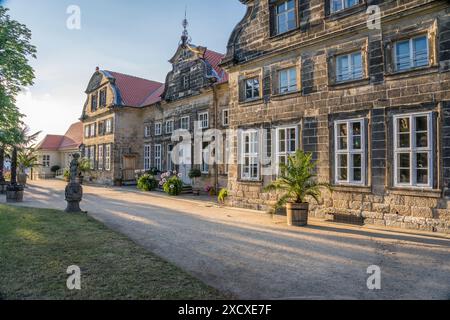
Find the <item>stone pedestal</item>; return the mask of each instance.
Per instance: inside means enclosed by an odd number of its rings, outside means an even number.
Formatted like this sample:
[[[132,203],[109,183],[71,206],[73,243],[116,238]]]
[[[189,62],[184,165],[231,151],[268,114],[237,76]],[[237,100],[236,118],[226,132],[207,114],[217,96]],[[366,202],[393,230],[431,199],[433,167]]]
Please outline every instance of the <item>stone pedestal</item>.
[[[65,199],[67,202],[67,207],[65,211],[65,212],[70,213],[79,213],[83,212],[80,208],[80,203],[82,199],[83,192],[82,188],[80,184],[75,182],[72,182],[67,185],[65,192]]]

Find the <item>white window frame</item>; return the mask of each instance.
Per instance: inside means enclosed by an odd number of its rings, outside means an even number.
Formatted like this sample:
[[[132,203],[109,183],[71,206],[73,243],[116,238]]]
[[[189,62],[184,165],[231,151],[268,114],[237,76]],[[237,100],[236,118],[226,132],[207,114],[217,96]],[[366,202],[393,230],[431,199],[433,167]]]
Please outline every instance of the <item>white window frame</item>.
[[[98,170],[101,171],[104,169],[104,145],[98,145],[98,150],[97,155],[98,153]]]
[[[186,130],[190,130],[190,118],[189,116],[185,116],[180,119],[180,129]],[[183,121],[186,121],[186,126],[183,125]]]
[[[146,138],[150,137],[150,125],[145,125],[144,130],[144,137]]]
[[[174,130],[174,120],[167,120],[165,124],[165,133],[168,134],[172,134]]]
[[[199,129],[208,129],[209,127],[209,113],[207,112],[202,112],[204,113],[199,113],[198,117],[199,123]]]
[[[275,15],[276,31],[277,35],[283,34],[293,30],[298,27],[297,26],[297,15],[296,11],[297,7],[296,4],[296,0],[287,0],[284,2],[276,5],[275,8]],[[294,27],[290,29],[289,26],[289,14],[290,14],[293,13],[294,15],[295,22],[295,26]],[[280,28],[280,24],[279,20],[280,16],[285,16],[285,31],[281,31]],[[284,6],[285,11],[279,14],[278,9],[282,4]],[[290,9],[288,9],[288,3],[292,1],[294,3],[294,7]]]
[[[90,163],[90,169],[93,170],[95,169],[95,154],[96,156],[95,148],[96,150],[95,146],[90,146],[88,150],[89,154],[89,158],[88,156]]]
[[[334,171],[335,169],[334,180],[336,185],[350,185],[365,186],[367,183],[367,168],[366,163],[367,159],[366,142],[366,118],[354,118],[356,119],[339,120],[334,122],[334,147],[335,159]],[[360,123],[361,129],[361,149],[353,149],[353,123]],[[347,180],[339,180],[339,155],[347,155]],[[347,149],[339,150],[339,125],[346,124],[347,126]],[[354,181],[353,162],[353,155],[361,155],[361,181]]]
[[[209,156],[210,156],[209,150],[210,146],[209,143],[206,143],[207,145],[204,149],[202,144],[202,159],[201,170],[202,174],[209,174],[209,165],[207,161],[205,159],[209,160]]]
[[[162,122],[156,122],[155,125],[155,135],[158,136],[162,135]]]
[[[224,109],[222,112],[222,125],[225,126],[225,127],[230,125],[229,120],[229,109]]]
[[[297,68],[295,67],[292,67],[288,68],[282,69],[278,71],[278,83],[279,93],[281,94],[285,94],[295,92],[298,90],[297,72]],[[282,86],[281,80],[282,82],[281,74],[286,72],[287,86]],[[291,83],[291,79],[290,74],[291,71],[294,71],[295,75],[295,83]],[[283,88],[287,89],[283,91]]]
[[[84,137],[86,138],[90,138],[90,125],[85,125],[84,130]]]
[[[336,75],[336,79],[335,79],[337,83],[340,83],[349,81],[360,80],[364,78],[363,53],[360,51],[356,51],[351,53],[336,56],[335,63]],[[347,79],[339,79],[340,74],[340,70],[338,68],[339,64],[338,63],[339,58],[343,58],[341,57],[347,57],[349,71],[348,69],[348,75],[349,75]],[[359,77],[357,77],[354,71],[355,71],[355,67],[353,63],[353,56],[358,54],[361,56],[361,72]]]
[[[43,155],[43,159],[42,164],[43,167],[48,168],[50,167],[50,163],[51,157],[50,155]]]
[[[361,1],[359,0],[357,0],[357,3],[353,5],[349,6],[348,3],[349,0],[340,0],[341,4],[341,9],[336,10],[335,11],[333,7],[334,1],[332,0],[330,2],[330,12],[333,13],[339,12],[355,6],[361,3]]]
[[[433,153],[434,146],[433,145],[433,112],[422,112],[420,113],[412,113],[395,115],[393,118],[394,124],[394,187],[403,187],[427,189],[432,189],[434,181],[433,178],[434,173],[433,168],[433,162],[434,158]],[[416,144],[416,133],[417,135],[415,118],[427,116],[427,121],[428,147],[417,147]],[[428,184],[417,184],[417,153],[427,153],[428,157]],[[399,142],[398,119],[403,119],[405,118],[409,118],[410,124],[410,142],[408,148],[400,148],[398,142]],[[410,183],[399,183],[399,154],[409,154],[410,158]]]
[[[147,171],[151,169],[151,146],[150,144],[146,144],[145,146],[144,144],[144,170]]]
[[[105,160],[104,167],[106,171],[110,171],[111,169],[111,144],[107,144],[104,146],[105,150]]]
[[[110,118],[111,119],[107,119],[105,122],[105,130],[106,134],[111,134],[112,132],[112,119]]]
[[[276,128],[276,155],[275,153],[276,159],[275,158],[276,168],[276,174],[279,175],[280,173],[280,159],[281,157],[285,157],[285,164],[289,163],[288,162],[288,157],[294,155],[297,150],[298,150],[299,146],[299,135],[298,128],[299,127],[295,126],[290,125],[292,126],[284,126]],[[288,133],[288,130],[295,130],[295,151],[287,151],[289,146],[289,141],[287,133]],[[284,151],[280,151],[280,134],[281,130],[285,132]]]
[[[174,171],[174,164],[172,160],[172,156],[174,145],[170,144],[168,144],[167,147],[167,171],[171,171],[170,172]],[[172,150],[170,149],[172,146]]]
[[[162,171],[162,145],[160,144],[155,144],[154,147],[154,155],[155,167],[158,171]]]
[[[258,77],[252,77],[244,80],[245,92],[245,101],[249,101],[257,99],[259,99],[261,95],[261,87],[260,78]],[[247,96],[247,92],[250,88],[251,90],[251,97],[249,97]],[[254,80],[257,80],[257,84],[255,84]],[[258,94],[256,96],[256,90],[258,90]],[[251,81],[250,83],[249,85],[249,81]]]
[[[246,181],[259,181],[260,179],[259,145],[260,143],[258,130],[247,130],[242,132],[242,135],[240,141],[241,144],[240,149],[241,150],[240,157],[240,176],[241,180]],[[245,149],[246,145],[245,139],[247,135],[249,138],[249,152],[247,153]],[[257,167],[257,175],[252,177],[252,168],[255,164]],[[249,157],[249,163],[248,168],[245,164],[245,159]],[[255,150],[252,150],[252,145],[254,146]],[[244,172],[248,169],[248,170],[248,174]],[[252,138],[256,139],[253,142]]]
[[[428,37],[426,34],[423,34],[418,36],[412,37],[408,39],[401,40],[394,42],[394,70],[397,72],[402,72],[410,70],[417,68],[425,68],[429,66],[430,64],[430,50],[429,46]],[[414,39],[425,38],[426,47],[427,51],[427,60],[428,64],[423,66],[418,66],[414,65],[416,64],[414,49]],[[397,44],[402,43],[404,42],[409,42],[409,68],[401,69],[399,69],[398,63],[398,59]]]

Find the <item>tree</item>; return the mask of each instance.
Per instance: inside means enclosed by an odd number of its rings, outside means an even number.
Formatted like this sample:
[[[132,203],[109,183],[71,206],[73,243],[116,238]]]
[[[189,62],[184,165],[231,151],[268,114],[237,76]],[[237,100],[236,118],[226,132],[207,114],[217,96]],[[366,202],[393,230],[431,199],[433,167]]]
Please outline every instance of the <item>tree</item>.
[[[20,129],[23,124],[21,120],[23,116],[15,104],[15,98],[24,86],[31,86],[35,77],[33,68],[29,64],[29,57],[36,58],[36,47],[30,44],[31,38],[31,31],[24,25],[16,21],[11,19],[7,13],[8,9],[0,6],[0,155],[3,155],[7,145],[11,146],[21,143]],[[0,182],[3,178],[3,161],[0,162]]]

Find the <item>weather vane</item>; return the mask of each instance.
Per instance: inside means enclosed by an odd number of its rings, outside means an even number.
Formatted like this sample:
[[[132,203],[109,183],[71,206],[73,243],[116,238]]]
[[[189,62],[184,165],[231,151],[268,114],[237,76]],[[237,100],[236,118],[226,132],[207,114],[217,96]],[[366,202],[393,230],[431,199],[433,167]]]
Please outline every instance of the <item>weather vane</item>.
[[[185,17],[183,21],[182,22],[183,29],[184,29],[182,34],[181,41],[184,46],[185,46],[190,42],[190,38],[188,33],[187,28],[189,25],[187,18],[187,7],[186,5],[185,12]]]

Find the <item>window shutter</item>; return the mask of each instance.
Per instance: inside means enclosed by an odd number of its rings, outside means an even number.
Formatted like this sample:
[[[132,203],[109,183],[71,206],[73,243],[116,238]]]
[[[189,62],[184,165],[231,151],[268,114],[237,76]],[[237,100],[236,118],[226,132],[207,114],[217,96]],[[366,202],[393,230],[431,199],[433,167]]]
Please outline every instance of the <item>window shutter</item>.
[[[280,93],[279,82],[279,70],[278,70],[275,68],[273,68],[272,72],[271,70],[271,74],[272,80],[271,78],[272,86],[272,92],[275,96],[276,95]]]
[[[245,79],[240,79],[238,84],[239,94],[239,100],[240,102],[244,102],[246,100],[245,97]]]
[[[334,56],[330,56],[327,58],[328,72],[329,82],[332,86],[333,85],[336,83],[336,57]]]
[[[389,74],[394,72],[394,66],[395,60],[393,46],[394,44],[390,42],[385,44],[385,50],[386,66],[386,70]]]
[[[263,70],[263,97],[265,102],[267,103],[270,99],[271,94],[272,90],[271,81],[271,72],[270,67],[264,67]]]
[[[277,34],[276,25],[276,15],[275,13],[276,7],[273,2],[275,1],[269,1],[272,3],[269,3],[269,20],[270,36],[274,36]]]
[[[324,7],[325,11],[324,9],[325,13],[325,16],[329,16],[331,13],[331,4],[330,0],[325,0],[324,3],[325,9]]]

